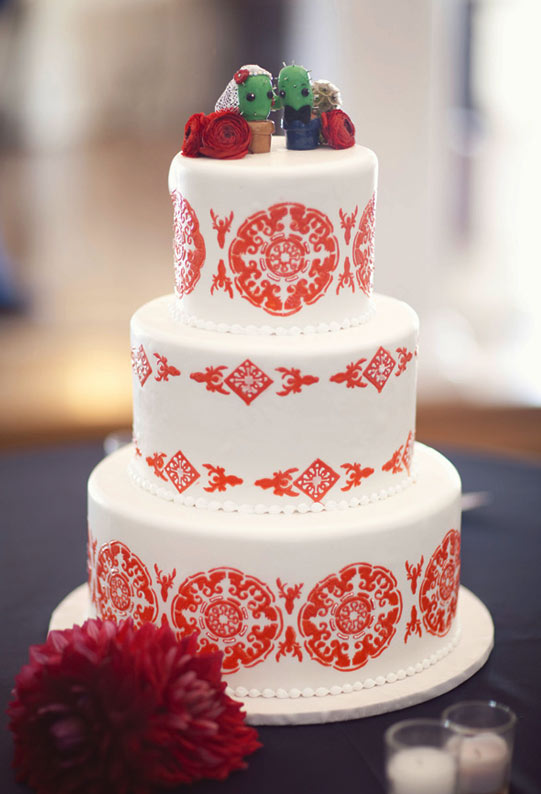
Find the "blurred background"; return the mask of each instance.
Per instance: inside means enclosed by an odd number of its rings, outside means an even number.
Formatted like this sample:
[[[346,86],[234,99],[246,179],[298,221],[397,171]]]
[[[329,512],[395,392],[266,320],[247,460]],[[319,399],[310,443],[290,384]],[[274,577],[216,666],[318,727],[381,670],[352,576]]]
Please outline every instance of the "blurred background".
[[[131,387],[128,326],[131,313],[143,302],[172,290],[171,215],[167,184],[168,163],[180,147],[185,120],[194,111],[209,112],[234,71],[245,62],[259,63],[277,74],[283,61],[299,63],[340,86],[345,108],[357,124],[357,141],[376,150],[380,161],[376,256],[376,288],[412,303],[422,320],[418,431],[421,441],[541,456],[541,237],[539,230],[541,159],[541,93],[540,0],[227,0],[0,0],[0,445],[10,447],[101,436],[131,423]]]

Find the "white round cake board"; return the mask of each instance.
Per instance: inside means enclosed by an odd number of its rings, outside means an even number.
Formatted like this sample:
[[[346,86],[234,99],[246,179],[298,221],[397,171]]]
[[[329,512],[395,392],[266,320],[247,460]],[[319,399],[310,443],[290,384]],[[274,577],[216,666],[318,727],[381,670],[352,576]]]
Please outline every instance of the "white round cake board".
[[[482,602],[468,589],[461,587],[458,605],[458,617],[461,628],[460,638],[454,650],[441,660],[421,673],[398,681],[348,694],[328,695],[324,697],[296,698],[239,698],[247,712],[247,722],[254,725],[274,725],[324,723],[365,717],[405,708],[436,697],[458,686],[480,669],[486,661],[493,647],[494,629],[490,613]],[[88,617],[88,590],[86,583],[77,588],[66,597],[52,613],[49,630],[59,630],[83,623]]]

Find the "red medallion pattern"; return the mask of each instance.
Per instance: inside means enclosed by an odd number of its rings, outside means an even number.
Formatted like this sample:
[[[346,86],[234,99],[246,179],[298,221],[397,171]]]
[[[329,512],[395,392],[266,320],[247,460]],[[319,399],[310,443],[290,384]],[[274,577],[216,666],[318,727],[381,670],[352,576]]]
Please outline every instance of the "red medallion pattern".
[[[356,235],[353,244],[353,263],[356,269],[356,275],[359,286],[364,293],[370,298],[373,288],[374,255],[375,245],[375,213],[376,195],[374,194],[364,209],[359,226],[359,230]]]
[[[456,613],[459,589],[460,575],[460,533],[452,528],[445,536],[442,542],[434,552],[427,566],[419,594],[419,603],[425,629],[430,633],[437,636],[445,636],[450,629],[452,621]]]
[[[335,484],[340,477],[333,469],[320,459],[318,457],[294,482],[295,486],[304,493],[311,499],[316,502],[321,500]]]
[[[357,669],[365,665],[369,659],[379,656],[391,642],[402,613],[402,598],[397,586],[397,582],[391,571],[381,566],[374,566],[367,563],[356,563],[345,567],[337,574],[332,574],[317,584],[310,593],[299,614],[298,623],[299,629],[305,640],[305,647],[311,658],[321,664],[345,671]]]
[[[136,626],[155,621],[158,614],[158,598],[152,586],[152,580],[148,570],[142,561],[121,541],[113,541],[102,546],[99,552],[96,564],[95,606],[98,617],[102,619],[121,620],[130,617]]]
[[[265,373],[248,359],[233,370],[225,380],[230,389],[248,405],[273,383],[273,380]]]
[[[189,203],[177,189],[171,193],[174,215],[174,240],[173,238],[176,295],[180,298],[193,291],[200,277],[202,267],[204,263],[206,254],[204,240],[199,229],[199,223],[195,212]]]
[[[171,607],[172,622],[181,637],[200,631],[197,643],[201,652],[223,651],[223,671],[231,673],[243,667],[251,667],[263,661],[272,651],[283,627],[282,611],[276,606],[274,594],[263,582],[236,569],[224,567],[200,573],[190,577],[182,583]]]
[[[143,386],[152,372],[152,369],[143,345],[142,344],[137,348],[132,348],[131,353],[132,368],[139,380],[141,387]]]
[[[364,371],[364,377],[371,382],[380,393],[387,382],[396,364],[395,360],[387,350],[381,346],[379,348],[367,366]]]
[[[305,305],[313,304],[325,293],[331,282],[339,260],[339,250],[330,219],[321,211],[296,203],[283,202],[272,206],[249,217],[240,227],[229,249],[229,261],[237,289],[244,298],[254,305],[272,315],[285,316],[295,314]]]
[[[200,475],[180,450],[169,460],[164,470],[172,483],[180,495],[198,479]]]

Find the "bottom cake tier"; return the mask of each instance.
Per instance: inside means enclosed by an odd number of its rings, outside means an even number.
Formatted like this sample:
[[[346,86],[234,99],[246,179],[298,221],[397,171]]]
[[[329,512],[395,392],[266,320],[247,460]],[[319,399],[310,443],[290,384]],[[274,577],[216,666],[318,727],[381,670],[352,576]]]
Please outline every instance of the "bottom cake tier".
[[[127,446],[100,462],[89,480],[89,532],[88,559],[91,614],[117,620],[130,617],[136,622],[169,623],[181,636],[197,632],[200,649],[223,651],[223,673],[232,693],[240,697],[289,698],[346,694],[420,674],[446,656],[457,643],[460,629],[456,617],[460,570],[460,479],[452,464],[437,452],[418,443],[416,452],[417,480],[412,487],[384,501],[338,511],[287,515],[226,513],[183,506],[161,500],[136,486],[126,472],[133,450]]]

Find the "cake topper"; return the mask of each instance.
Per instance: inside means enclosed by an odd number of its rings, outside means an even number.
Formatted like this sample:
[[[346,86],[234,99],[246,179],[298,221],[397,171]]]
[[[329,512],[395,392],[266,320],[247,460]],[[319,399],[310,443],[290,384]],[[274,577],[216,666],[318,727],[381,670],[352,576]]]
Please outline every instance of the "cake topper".
[[[246,119],[251,130],[252,136],[249,151],[253,153],[261,153],[270,151],[271,136],[274,131],[274,123],[268,120],[269,114],[275,103],[275,96],[272,84],[272,76],[270,72],[255,64],[250,64],[243,66],[237,71],[216,103],[216,110],[235,109]]]
[[[353,146],[355,142],[355,127],[347,114],[340,109],[341,101],[339,89],[327,80],[312,81],[308,70],[297,64],[284,64],[278,76],[276,89],[273,89],[273,78],[269,71],[255,64],[245,64],[236,71],[216,103],[215,112],[208,115],[196,113],[190,117],[185,127],[182,154],[188,157],[204,156],[222,159],[238,159],[249,153],[270,152],[274,123],[267,118],[271,111],[283,108],[283,127],[286,133],[287,149],[308,150],[325,144],[337,149]]]

